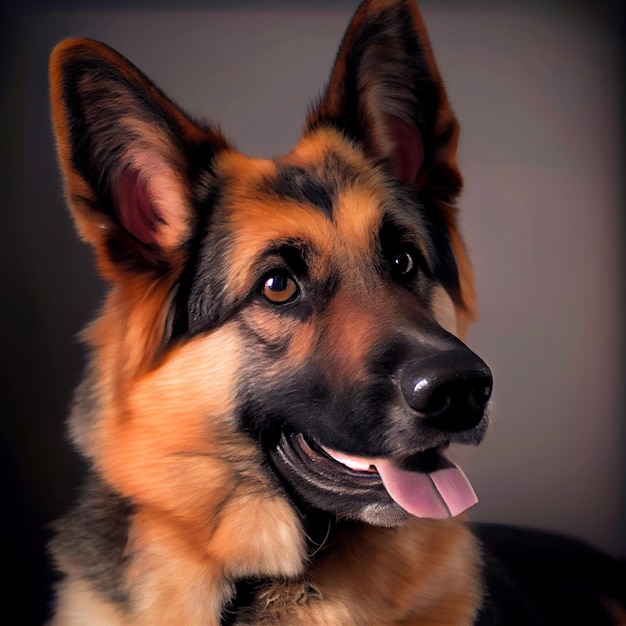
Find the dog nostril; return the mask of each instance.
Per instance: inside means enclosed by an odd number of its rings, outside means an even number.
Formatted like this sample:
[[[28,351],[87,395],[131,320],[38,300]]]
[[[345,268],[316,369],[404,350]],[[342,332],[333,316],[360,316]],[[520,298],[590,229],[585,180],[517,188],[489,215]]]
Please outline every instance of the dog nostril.
[[[404,396],[411,408],[421,415],[431,427],[446,431],[458,431],[473,428],[481,421],[492,391],[492,382],[490,370],[472,351],[459,349],[435,354],[410,363],[405,367],[401,385]]]
[[[489,385],[482,386],[475,387],[471,392],[471,399],[476,406],[480,407],[485,407],[490,398],[492,393],[492,387]]]

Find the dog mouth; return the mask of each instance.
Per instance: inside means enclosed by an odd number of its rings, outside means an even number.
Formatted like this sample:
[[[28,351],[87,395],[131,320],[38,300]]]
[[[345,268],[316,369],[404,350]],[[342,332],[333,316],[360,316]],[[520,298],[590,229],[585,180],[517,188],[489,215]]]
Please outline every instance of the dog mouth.
[[[395,457],[372,457],[351,455],[325,446],[302,434],[282,431],[279,441],[270,454],[273,464],[285,480],[310,504],[348,518],[359,518],[382,525],[391,525],[411,515],[422,518],[443,519],[457,516],[477,503],[478,499],[469,481],[461,469],[444,456],[446,445],[421,451],[411,455]]]

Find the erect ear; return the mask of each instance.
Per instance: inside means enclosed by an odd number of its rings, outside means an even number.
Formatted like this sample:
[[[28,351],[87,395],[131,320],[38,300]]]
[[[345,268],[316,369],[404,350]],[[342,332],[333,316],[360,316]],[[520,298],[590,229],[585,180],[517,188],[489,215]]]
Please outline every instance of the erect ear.
[[[103,44],[88,40],[69,40],[58,45],[53,52],[50,64],[51,97],[58,150],[65,179],[66,195],[81,235],[95,247],[101,270],[108,279],[115,280],[128,273],[164,272],[176,265],[185,243],[191,236],[196,218],[194,206],[200,181],[206,181],[214,156],[228,145],[218,131],[195,124],[169,100],[138,69],[116,52]]]
[[[358,9],[340,46],[328,86],[319,104],[308,116],[308,130],[330,124],[364,146],[371,155],[386,162],[391,172],[405,182],[416,185],[422,191],[431,191],[444,202],[452,202],[460,190],[462,183],[455,157],[458,134],[458,124],[449,106],[444,87],[439,74],[421,15],[414,0],[365,0]]]

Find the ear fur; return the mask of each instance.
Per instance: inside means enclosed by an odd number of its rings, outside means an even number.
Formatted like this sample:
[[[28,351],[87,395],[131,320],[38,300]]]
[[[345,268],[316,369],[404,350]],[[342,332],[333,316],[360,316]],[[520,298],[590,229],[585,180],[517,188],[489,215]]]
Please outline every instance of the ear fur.
[[[446,202],[452,202],[461,189],[461,177],[456,164],[455,153],[458,136],[458,125],[449,105],[444,86],[435,63],[430,42],[419,9],[413,0],[365,0],[358,9],[341,43],[328,86],[318,105],[309,115],[307,127],[311,130],[320,125],[333,125],[364,146],[372,156],[385,159],[392,173],[405,182],[417,185],[422,190],[430,190]]]
[[[115,281],[129,271],[142,273],[167,271],[174,265],[181,249],[192,233],[195,219],[193,190],[201,168],[209,169],[215,155],[229,146],[218,131],[195,124],[134,66],[114,50],[99,42],[79,39],[66,41],[58,45],[51,56],[50,71],[52,111],[59,156],[65,179],[66,195],[81,235],[96,248],[102,274]]]

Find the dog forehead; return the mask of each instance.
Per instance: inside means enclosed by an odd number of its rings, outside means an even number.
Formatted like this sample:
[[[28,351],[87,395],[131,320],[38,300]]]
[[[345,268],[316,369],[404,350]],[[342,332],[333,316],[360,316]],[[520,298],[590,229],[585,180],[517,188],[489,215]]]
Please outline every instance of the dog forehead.
[[[385,180],[383,174],[358,151],[341,141],[333,140],[332,133],[321,133],[331,135],[324,140],[307,138],[289,155],[272,160],[257,160],[235,153],[226,154],[220,167],[226,181],[224,200],[225,219],[233,236],[233,242],[238,254],[249,259],[259,255],[276,244],[297,241],[310,246],[322,255],[334,254],[341,250],[357,256],[371,256],[378,237],[385,205]]]

